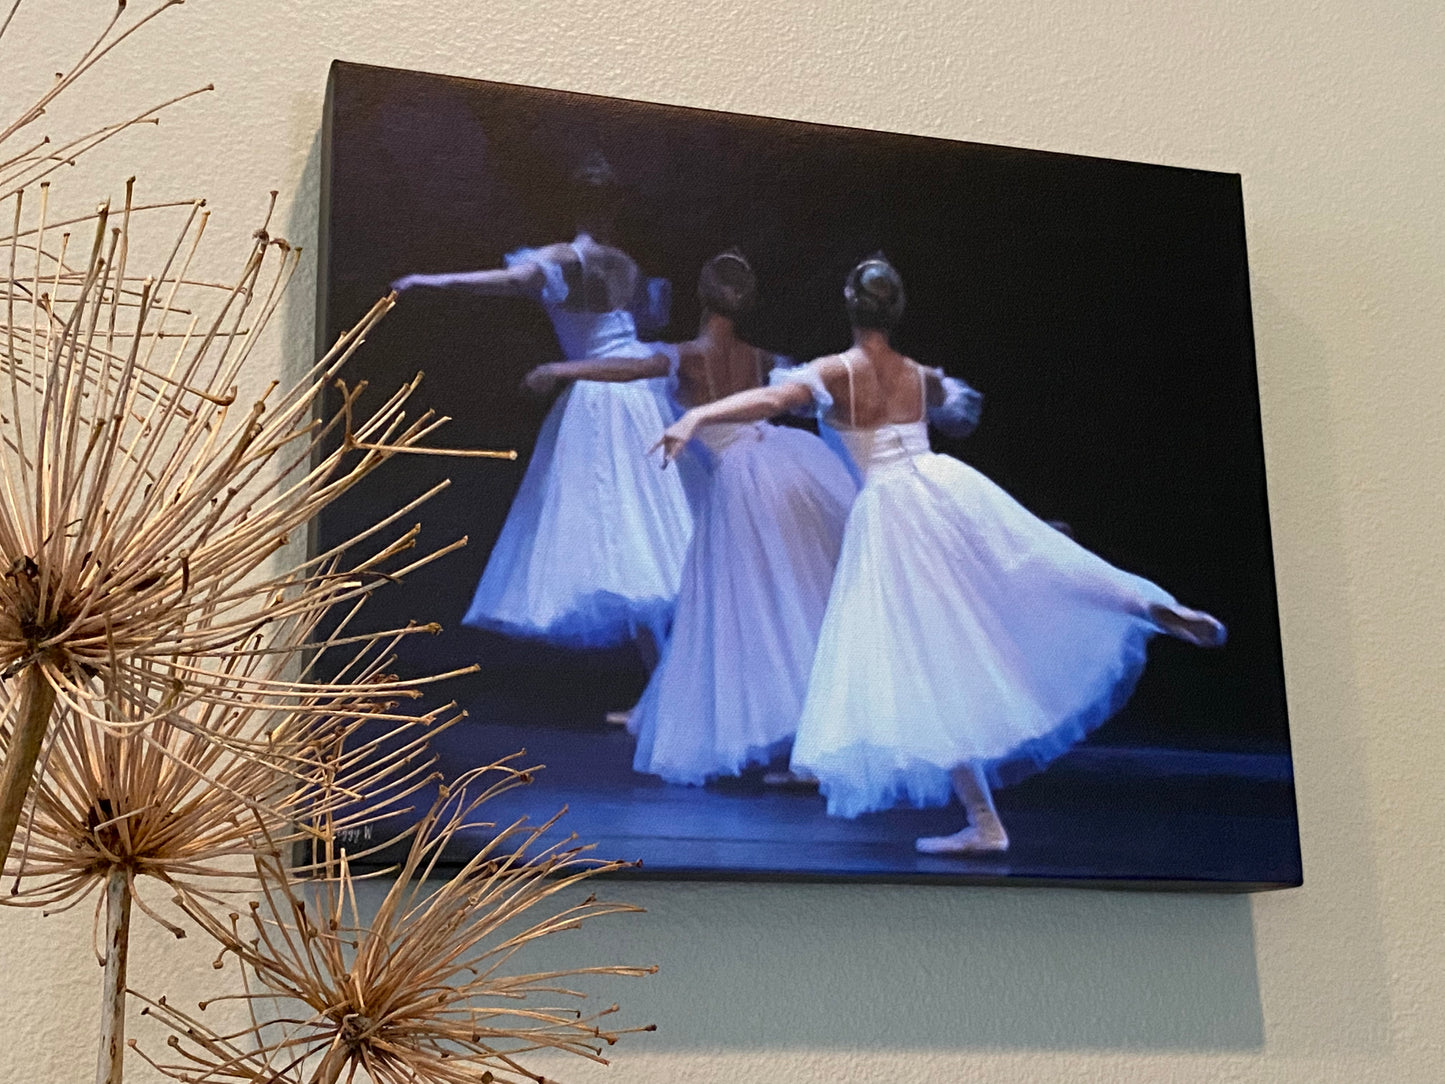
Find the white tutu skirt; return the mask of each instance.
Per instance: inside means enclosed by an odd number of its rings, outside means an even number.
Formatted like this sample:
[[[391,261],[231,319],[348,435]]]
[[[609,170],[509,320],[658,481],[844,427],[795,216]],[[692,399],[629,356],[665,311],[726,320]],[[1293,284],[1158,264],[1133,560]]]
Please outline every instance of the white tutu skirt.
[[[662,378],[623,383],[577,381],[559,397],[545,419],[523,479],[462,624],[582,649],[627,643],[646,627],[661,644],[675,603],[693,518],[676,470],[663,471],[645,452],[677,415]]]
[[[1145,615],[1150,604],[1172,604],[1172,597],[1150,581],[1119,570],[1041,521],[978,471],[951,457],[923,452],[871,472],[852,509],[792,756],[792,769],[817,775],[831,814],[850,817],[899,805],[946,805],[952,796],[950,770],[978,761],[996,786],[1046,764],[1122,707],[1143,668],[1147,641],[1157,630]]]
[[[631,717],[637,743],[634,768],[672,782],[699,784],[711,777],[735,773],[784,753],[796,730],[850,506],[857,487],[846,465],[820,440],[808,432],[762,424],[735,427],[724,447],[713,447],[713,467],[686,562],[672,633],[662,660]]]

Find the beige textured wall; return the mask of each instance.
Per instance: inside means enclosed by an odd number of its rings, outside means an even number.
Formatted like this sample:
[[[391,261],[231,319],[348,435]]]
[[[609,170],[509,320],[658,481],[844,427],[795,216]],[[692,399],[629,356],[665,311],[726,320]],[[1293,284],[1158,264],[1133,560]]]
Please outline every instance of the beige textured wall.
[[[652,914],[575,937],[565,950],[661,962],[657,978],[616,990],[635,1019],[654,1019],[662,1030],[620,1048],[612,1072],[577,1069],[567,1079],[631,1081],[1109,1081],[1437,1084],[1445,1078],[1445,744],[1441,738],[1445,596],[1445,218],[1445,10],[1431,0],[1222,3],[995,0],[893,0],[886,2],[599,0],[562,5],[470,0],[193,0],[110,64],[76,103],[139,102],[214,79],[220,91],[100,157],[65,186],[82,206],[137,171],[151,193],[208,195],[217,213],[216,250],[239,253],[270,188],[281,189],[283,228],[303,244],[314,241],[318,128],[327,63],[332,57],[787,117],[1241,172],[1244,177],[1266,442],[1307,879],[1304,889],[1247,899],[1048,891],[750,885],[647,885],[630,894]],[[88,959],[89,912],[51,919],[0,913],[0,1079],[87,1080],[96,969]],[[22,72],[46,72],[107,6],[102,0],[30,0],[0,51],[0,104],[8,104]],[[191,1000],[210,978],[208,949],[147,934],[144,984]],[[283,324],[290,351],[310,344],[310,267]]]

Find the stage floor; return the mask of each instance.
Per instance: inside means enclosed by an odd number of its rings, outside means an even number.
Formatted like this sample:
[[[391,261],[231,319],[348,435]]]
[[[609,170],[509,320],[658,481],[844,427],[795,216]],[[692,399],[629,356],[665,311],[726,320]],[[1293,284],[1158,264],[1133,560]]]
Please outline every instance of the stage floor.
[[[998,808],[1011,836],[1011,849],[1003,856],[963,858],[918,855],[912,845],[916,836],[952,832],[964,824],[960,808],[891,811],[848,820],[826,816],[823,800],[812,790],[764,786],[760,773],[703,787],[672,785],[631,771],[633,740],[620,726],[521,726],[465,721],[439,737],[437,749],[447,776],[525,748],[518,765],[544,765],[533,783],[500,796],[484,809],[486,820],[506,824],[523,815],[542,822],[565,807],[557,835],[574,833],[601,857],[642,861],[641,875],[710,878],[728,875],[806,879],[1024,881],[1082,880],[1143,887],[1242,888],[1282,887],[1300,882],[1300,868],[1289,757],[1282,753],[1211,753],[1169,749],[1080,746],[1037,775],[997,794]]]

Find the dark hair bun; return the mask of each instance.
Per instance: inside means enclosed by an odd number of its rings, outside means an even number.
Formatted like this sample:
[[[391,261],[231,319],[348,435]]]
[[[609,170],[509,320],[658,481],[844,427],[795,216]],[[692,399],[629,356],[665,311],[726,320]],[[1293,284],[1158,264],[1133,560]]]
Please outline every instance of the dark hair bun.
[[[757,290],[755,273],[741,252],[734,248],[712,258],[703,268],[699,277],[698,300],[709,310],[722,316],[735,319],[751,311],[756,306]]]
[[[857,265],[848,275],[844,291],[845,301],[851,324],[857,327],[885,330],[891,330],[900,322],[905,306],[905,294],[901,276],[880,252]]]

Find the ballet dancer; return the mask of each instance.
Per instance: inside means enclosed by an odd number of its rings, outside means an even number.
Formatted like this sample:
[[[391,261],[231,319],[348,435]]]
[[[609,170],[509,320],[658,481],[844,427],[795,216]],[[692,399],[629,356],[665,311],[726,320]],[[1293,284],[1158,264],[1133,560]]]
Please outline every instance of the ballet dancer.
[[[1001,766],[1024,762],[1041,768],[1122,707],[1145,663],[1146,641],[1160,631],[1205,648],[1223,644],[1226,628],[1209,614],[1183,607],[1159,586],[1110,565],[1030,513],[985,476],[955,458],[931,452],[926,427],[929,372],[891,348],[889,339],[905,308],[902,278],[877,256],[858,265],[847,278],[845,300],[855,340],[851,349],[784,373],[773,388],[711,405],[712,417],[737,422],[783,410],[810,409],[846,443],[864,479],[849,520],[792,753],[792,768],[818,777],[830,814],[850,817],[899,805],[940,806],[957,796],[969,820],[960,832],[916,840],[917,850],[932,854],[985,854],[1006,851],[1010,841],[992,800]],[[690,411],[669,428],[665,447],[678,449],[694,434],[698,418]]]
[[[661,660],[628,723],[637,737],[634,769],[677,783],[697,784],[784,756],[795,732],[849,508],[858,487],[844,462],[813,433],[760,421],[703,425],[678,469],[696,476],[697,523],[684,567],[674,623]],[[755,272],[735,249],[710,260],[699,277],[698,296],[703,309],[698,335],[645,362],[592,359],[543,365],[529,374],[527,384],[539,392],[569,378],[629,380],[666,373],[679,404],[706,412],[706,404],[766,384],[769,370],[781,359],[741,339],[735,323],[756,305]]]
[[[644,456],[658,429],[678,416],[663,376],[624,384],[575,380],[547,413],[520,486],[462,624],[577,648],[607,647],[633,640],[654,663],[677,596],[684,554],[692,531],[692,513],[676,472],[659,472]],[[423,287],[460,290],[483,296],[523,297],[539,302],[550,317],[564,355],[635,359],[652,358],[656,347],[639,341],[632,306],[645,289],[636,263],[614,243],[620,189],[605,159],[594,152],[572,176],[572,194],[577,235],[572,241],[508,253],[504,268],[445,274],[407,275],[392,284],[399,294]]]

